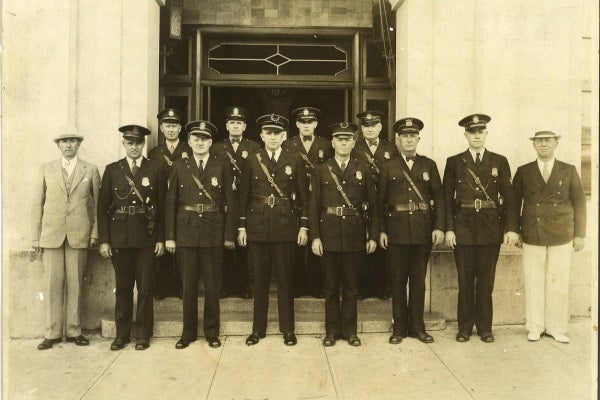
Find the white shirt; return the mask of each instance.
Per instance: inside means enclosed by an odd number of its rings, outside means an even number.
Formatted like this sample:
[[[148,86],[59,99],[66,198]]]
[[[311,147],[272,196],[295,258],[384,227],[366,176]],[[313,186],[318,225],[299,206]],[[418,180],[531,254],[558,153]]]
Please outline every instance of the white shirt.
[[[340,160],[334,157],[336,162],[340,168],[340,169],[345,170],[346,167],[347,169],[350,159],[350,158],[344,161],[340,161]],[[342,164],[346,164],[344,166],[344,168],[342,168]]]
[[[168,151],[169,150],[172,154],[177,146],[178,146],[179,140],[178,138],[177,140],[172,142],[170,141],[166,141],[165,143],[167,147]]]
[[[314,136],[312,135],[310,136],[310,140],[304,140],[304,136],[301,135],[300,138],[302,142],[304,148],[306,152],[307,153],[308,153],[314,141]]]
[[[365,139],[366,143],[370,150],[373,155],[374,155],[377,149],[379,141],[379,139],[373,139],[375,140],[374,144],[371,144],[369,143],[370,139]]]
[[[485,150],[485,148],[484,148],[477,152],[472,150],[469,147],[469,152],[471,153],[473,161],[476,162],[476,153],[479,153],[480,155],[480,160],[482,161],[484,156]]]
[[[403,158],[405,162],[409,168],[410,169],[412,169],[413,163],[414,165],[414,160],[407,160],[407,156],[405,154],[401,153],[401,155]],[[416,153],[415,156],[416,158]]]
[[[543,176],[544,166],[544,164],[546,164],[548,169],[548,175],[549,177],[551,173],[554,165],[555,159],[556,158],[552,158],[552,159],[545,162],[539,159],[537,159],[537,164],[541,175]]]
[[[141,167],[142,159],[142,157],[139,157],[139,158],[134,161],[136,161],[136,165],[138,168]],[[131,170],[133,163],[133,159],[126,157],[128,164]]]
[[[200,158],[196,157],[196,155],[194,155],[194,158],[197,166],[199,166],[199,163],[201,159],[202,161],[202,171],[206,166],[210,155],[208,152],[204,157]]]
[[[69,177],[72,174],[75,168],[77,161],[77,156],[76,156],[70,160],[61,157],[62,164],[62,168],[66,170]]]
[[[275,154],[274,159],[275,157],[275,162],[277,162],[282,151],[282,149],[280,146],[278,149],[274,151]],[[268,155],[269,159],[271,159],[272,155],[273,152],[271,150],[265,149]]]

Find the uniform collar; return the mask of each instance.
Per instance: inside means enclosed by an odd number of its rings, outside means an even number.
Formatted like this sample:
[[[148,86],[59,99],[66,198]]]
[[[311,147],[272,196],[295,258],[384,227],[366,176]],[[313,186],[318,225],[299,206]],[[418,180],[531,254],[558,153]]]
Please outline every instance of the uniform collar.
[[[476,154],[477,152],[472,150],[469,148],[468,150],[470,153],[472,157],[472,159],[475,163],[476,158]],[[478,151],[480,155],[480,160],[483,160],[486,149],[484,148],[479,151]]]

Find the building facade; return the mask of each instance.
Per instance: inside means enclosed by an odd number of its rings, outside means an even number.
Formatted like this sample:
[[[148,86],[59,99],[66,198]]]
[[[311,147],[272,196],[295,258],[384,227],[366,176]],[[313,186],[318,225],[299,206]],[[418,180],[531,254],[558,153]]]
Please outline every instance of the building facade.
[[[547,0],[532,2],[480,0],[174,0],[82,1],[7,0],[3,3],[2,192],[4,333],[16,338],[42,335],[43,273],[40,260],[29,257],[28,209],[36,172],[40,164],[58,156],[52,139],[61,125],[76,125],[85,139],[80,150],[81,157],[103,169],[106,164],[124,156],[117,127],[129,123],[150,127],[149,149],[159,141],[156,112],[167,105],[183,109],[188,119],[207,118],[224,130],[223,108],[235,104],[247,106],[255,116],[274,111],[287,116],[296,106],[311,105],[324,110],[317,133],[325,135],[328,123],[353,119],[356,113],[367,108],[386,112],[385,135],[394,120],[411,115],[425,121],[419,151],[437,161],[441,173],[447,157],[467,147],[457,121],[467,114],[479,112],[491,115],[487,148],[508,156],[512,170],[535,157],[528,138],[535,131],[549,129],[563,134],[557,155],[560,159],[579,166],[589,198],[589,229],[586,252],[577,255],[571,280],[571,315],[597,315],[595,292],[597,253],[597,176],[598,100],[598,3],[594,0]],[[497,323],[521,323],[524,319],[520,252],[504,248],[496,287]],[[84,291],[84,328],[98,328],[102,314],[111,312],[114,300],[111,264],[92,251]],[[451,252],[439,248],[432,258],[427,308],[455,320],[456,288]],[[255,125],[249,124],[248,137],[259,137]]]

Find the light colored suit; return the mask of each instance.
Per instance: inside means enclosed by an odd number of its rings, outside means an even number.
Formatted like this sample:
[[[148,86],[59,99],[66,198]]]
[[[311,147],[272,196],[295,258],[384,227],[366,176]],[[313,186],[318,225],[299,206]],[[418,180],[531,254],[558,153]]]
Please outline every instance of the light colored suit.
[[[87,260],[87,249],[91,238],[97,239],[96,211],[100,184],[100,177],[97,167],[78,158],[73,172],[69,192],[64,178],[61,159],[44,164],[41,168],[35,185],[31,218],[32,225],[32,241],[39,241],[39,247],[43,248],[43,262],[47,277],[46,339],[54,339],[62,337],[64,321],[66,320],[66,336],[75,338],[81,334],[79,313],[80,307],[80,287]],[[63,316],[63,298],[66,285],[66,315]]]

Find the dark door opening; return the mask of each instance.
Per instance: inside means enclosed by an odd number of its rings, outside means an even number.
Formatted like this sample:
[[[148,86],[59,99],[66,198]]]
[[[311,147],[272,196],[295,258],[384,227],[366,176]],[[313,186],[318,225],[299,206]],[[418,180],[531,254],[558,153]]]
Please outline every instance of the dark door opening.
[[[316,131],[317,135],[330,139],[327,127],[333,123],[346,121],[349,114],[349,89],[314,89],[280,88],[225,87],[224,87],[208,87],[207,114],[209,119],[221,131],[225,131],[225,120],[223,112],[226,108],[235,105],[247,108],[250,114],[247,122],[246,137],[261,143],[260,134],[255,122],[257,118],[265,114],[276,113],[282,115],[290,120],[290,125],[288,131],[288,138],[298,135],[298,129],[292,116],[292,111],[298,107],[309,106],[318,108],[322,111]]]

